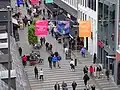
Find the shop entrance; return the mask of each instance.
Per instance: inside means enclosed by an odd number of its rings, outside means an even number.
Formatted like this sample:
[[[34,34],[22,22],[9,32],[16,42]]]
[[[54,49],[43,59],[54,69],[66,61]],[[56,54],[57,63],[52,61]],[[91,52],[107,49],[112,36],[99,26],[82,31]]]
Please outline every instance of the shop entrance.
[[[77,50],[81,50],[82,47],[84,47],[84,38],[83,37],[79,37],[78,35],[77,40]]]

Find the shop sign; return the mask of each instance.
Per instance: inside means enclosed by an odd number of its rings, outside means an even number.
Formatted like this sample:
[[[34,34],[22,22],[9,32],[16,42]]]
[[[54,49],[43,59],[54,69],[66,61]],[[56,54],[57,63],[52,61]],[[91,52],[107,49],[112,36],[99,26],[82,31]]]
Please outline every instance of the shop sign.
[[[104,47],[103,43],[99,40],[97,42],[99,47],[100,46],[102,49]]]

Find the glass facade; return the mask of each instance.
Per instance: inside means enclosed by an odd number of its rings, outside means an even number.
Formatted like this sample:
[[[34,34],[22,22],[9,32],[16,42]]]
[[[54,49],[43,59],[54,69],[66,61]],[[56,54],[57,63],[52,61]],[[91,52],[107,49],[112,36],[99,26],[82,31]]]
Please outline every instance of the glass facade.
[[[96,11],[96,0],[88,0],[88,7],[93,10]]]
[[[116,41],[114,37],[115,37],[116,28],[115,27],[115,23],[116,15],[115,15],[117,11],[116,8],[116,4],[114,4],[109,1],[101,2],[100,0],[98,3],[98,43],[99,41],[98,46],[98,58],[100,63],[102,63],[104,68],[109,68],[111,62],[115,61],[113,59],[113,61],[109,59],[108,61],[107,55],[108,56],[115,55]],[[114,68],[111,69],[113,73],[114,69]]]

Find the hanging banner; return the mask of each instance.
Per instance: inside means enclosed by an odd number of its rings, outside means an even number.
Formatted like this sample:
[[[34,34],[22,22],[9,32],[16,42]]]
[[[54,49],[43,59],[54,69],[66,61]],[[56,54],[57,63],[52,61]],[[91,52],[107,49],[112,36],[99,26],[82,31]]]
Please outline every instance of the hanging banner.
[[[53,3],[53,0],[45,0],[45,3]]]
[[[17,0],[17,4],[18,6],[22,4],[24,4],[23,1],[24,0]]]
[[[79,26],[79,37],[91,37],[91,22],[89,21],[80,21]]]
[[[56,30],[57,28],[58,33],[62,34],[60,35],[68,34],[70,30],[70,21],[57,21],[57,25]]]
[[[43,37],[48,35],[48,21],[46,20],[37,20],[35,24],[35,36],[39,36]]]
[[[31,0],[31,3],[32,5],[39,4],[39,0]]]

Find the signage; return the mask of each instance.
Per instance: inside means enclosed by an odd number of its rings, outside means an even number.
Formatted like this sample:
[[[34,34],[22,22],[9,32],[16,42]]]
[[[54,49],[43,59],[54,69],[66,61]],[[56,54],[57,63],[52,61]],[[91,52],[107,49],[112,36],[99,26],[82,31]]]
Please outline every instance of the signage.
[[[53,3],[53,0],[45,0],[45,3]]]
[[[56,26],[58,33],[60,33],[61,35],[68,34],[70,30],[70,21],[57,21],[57,28]]]
[[[80,21],[79,26],[79,37],[91,37],[91,22],[89,21]]]
[[[39,36],[43,37],[48,35],[48,21],[46,20],[37,20],[35,24],[35,36]]]
[[[39,0],[31,0],[31,4],[34,5],[35,4],[39,4]]]
[[[98,47],[99,45],[102,49],[104,47],[103,43],[99,40],[97,41]]]

